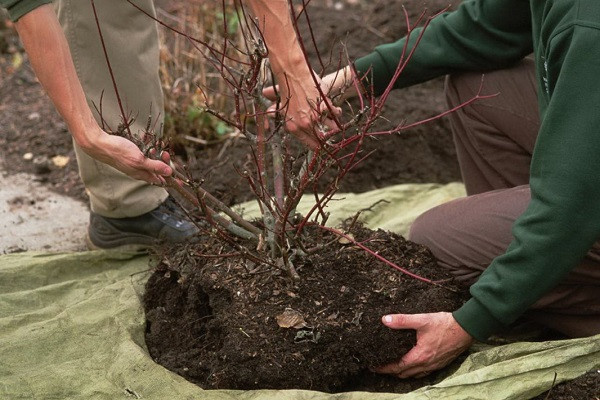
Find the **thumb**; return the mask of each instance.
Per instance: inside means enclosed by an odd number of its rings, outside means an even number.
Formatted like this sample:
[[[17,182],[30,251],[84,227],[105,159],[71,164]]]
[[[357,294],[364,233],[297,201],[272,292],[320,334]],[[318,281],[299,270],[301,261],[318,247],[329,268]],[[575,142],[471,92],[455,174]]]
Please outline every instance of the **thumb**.
[[[382,323],[389,328],[394,329],[412,329],[416,330],[423,326],[423,319],[422,314],[390,314],[382,317]]]

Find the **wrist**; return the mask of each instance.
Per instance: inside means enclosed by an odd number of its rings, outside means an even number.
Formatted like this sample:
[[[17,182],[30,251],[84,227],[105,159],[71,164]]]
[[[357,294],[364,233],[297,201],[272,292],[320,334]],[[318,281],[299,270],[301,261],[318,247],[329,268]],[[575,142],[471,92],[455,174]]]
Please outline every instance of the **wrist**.
[[[78,146],[87,152],[93,149],[101,149],[102,147],[101,142],[104,135],[109,135],[99,127],[95,121],[92,123],[85,123],[82,121],[76,121],[78,122],[68,124],[69,130]]]
[[[461,328],[471,336],[480,341],[485,341],[489,336],[505,327],[504,323],[496,318],[488,309],[475,298],[472,298],[452,314],[455,320]]]

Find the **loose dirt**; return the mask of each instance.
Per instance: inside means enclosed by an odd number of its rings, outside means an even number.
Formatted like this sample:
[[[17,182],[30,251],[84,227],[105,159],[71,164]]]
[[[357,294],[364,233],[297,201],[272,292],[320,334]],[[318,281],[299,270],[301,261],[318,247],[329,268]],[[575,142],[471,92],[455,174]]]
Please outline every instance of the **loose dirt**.
[[[389,260],[439,284],[426,283],[407,276],[376,260],[371,254],[333,234],[311,229],[305,244],[315,252],[294,262],[301,280],[294,282],[281,269],[262,263],[257,264],[217,240],[204,237],[200,243],[168,249],[161,255],[161,262],[148,283],[144,300],[147,319],[146,343],[152,357],[162,365],[205,388],[226,389],[281,389],[292,388],[337,392],[358,390],[406,392],[434,381],[436,374],[423,379],[401,381],[374,374],[369,369],[392,362],[415,345],[415,331],[394,331],[383,326],[379,319],[387,313],[417,313],[455,310],[467,297],[466,288],[459,288],[440,270],[428,249],[407,241],[400,236],[355,226],[350,232],[357,241]]]
[[[401,382],[371,373],[369,369],[397,360],[415,344],[415,331],[395,332],[384,327],[379,320],[385,313],[450,311],[457,308],[465,298],[464,291],[454,292],[404,277],[355,246],[340,244],[330,236],[313,232],[313,246],[328,242],[314,254],[297,261],[301,280],[294,283],[280,271],[262,263],[255,264],[221,243],[204,240],[188,247],[167,250],[158,256],[160,264],[147,285],[145,303],[148,323],[146,339],[151,354],[157,362],[206,388],[250,389],[263,388],[299,388],[335,392],[358,390],[405,392],[435,381],[436,374],[425,379]],[[361,153],[377,152],[341,181],[341,191],[361,192],[402,182],[446,182],[459,179],[450,133],[446,120],[440,120],[405,133],[367,141]],[[332,46],[334,56],[346,45],[351,58],[366,54],[377,44],[401,37],[406,30],[399,3],[338,1],[317,3],[310,7],[310,17],[316,41],[327,53]],[[187,161],[209,184],[216,181],[215,191],[230,203],[248,199],[248,193],[236,189],[248,187],[234,170],[253,161],[243,138],[228,141],[225,153],[222,148],[205,148],[204,156]],[[374,130],[389,129],[404,120],[411,122],[422,120],[445,110],[441,79],[395,94],[388,104],[385,116]],[[431,279],[446,281],[428,250],[391,233],[357,230],[355,237],[373,248],[380,255]],[[296,328],[285,328],[277,321],[287,313],[302,320]],[[407,5],[412,20],[423,12],[423,3],[415,1]],[[323,65],[313,56],[313,67],[329,70],[338,63]],[[446,6],[438,2],[427,2],[436,10]],[[303,37],[310,37],[307,25],[303,25]]]

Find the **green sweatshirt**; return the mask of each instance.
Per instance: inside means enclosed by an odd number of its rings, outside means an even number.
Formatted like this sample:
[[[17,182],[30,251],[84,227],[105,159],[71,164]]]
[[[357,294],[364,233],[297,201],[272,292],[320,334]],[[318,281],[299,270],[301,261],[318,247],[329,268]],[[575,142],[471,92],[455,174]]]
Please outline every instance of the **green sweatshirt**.
[[[453,314],[458,323],[475,338],[482,340],[517,318],[576,267],[600,235],[600,0],[465,0],[458,9],[435,18],[427,29],[413,57],[394,87],[405,87],[438,76],[462,70],[485,71],[509,66],[533,51],[535,56],[541,126],[533,156],[530,174],[531,200],[526,210],[513,226],[512,231],[514,239],[504,254],[496,258],[471,288],[472,298]],[[379,46],[373,53],[356,61],[357,70],[364,73],[372,67],[372,82],[376,93],[381,93],[390,81],[399,60],[405,39],[395,43]],[[414,32],[410,38],[409,49],[413,44],[419,32]]]
[[[53,0],[0,0],[0,7],[6,8],[8,10],[11,21],[16,21],[24,15],[36,8],[44,4],[51,3]]]

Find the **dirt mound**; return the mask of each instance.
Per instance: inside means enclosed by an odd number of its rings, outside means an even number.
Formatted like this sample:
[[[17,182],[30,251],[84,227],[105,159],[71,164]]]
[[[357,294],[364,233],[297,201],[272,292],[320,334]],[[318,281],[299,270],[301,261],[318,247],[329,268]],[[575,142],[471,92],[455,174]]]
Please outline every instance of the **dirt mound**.
[[[394,331],[387,328],[380,321],[382,315],[401,312],[411,313],[453,311],[466,299],[466,293],[454,286],[448,276],[442,274],[430,252],[424,247],[387,232],[357,229],[353,231],[355,238],[383,257],[424,277],[440,282],[442,286],[416,280],[378,261],[362,249],[350,243],[341,244],[338,236],[313,231],[311,237],[318,238],[318,243],[311,243],[314,253],[296,263],[301,280],[293,281],[277,267],[255,263],[211,240],[168,251],[147,285],[144,299],[147,319],[146,342],[152,357],[160,364],[205,388],[250,389],[272,389],[295,388],[335,392],[356,390],[368,385],[369,390],[413,390],[415,386],[431,383],[432,377],[402,385],[398,381],[386,383],[386,378],[374,376],[370,369],[396,360],[413,346],[416,340],[414,331]]]

